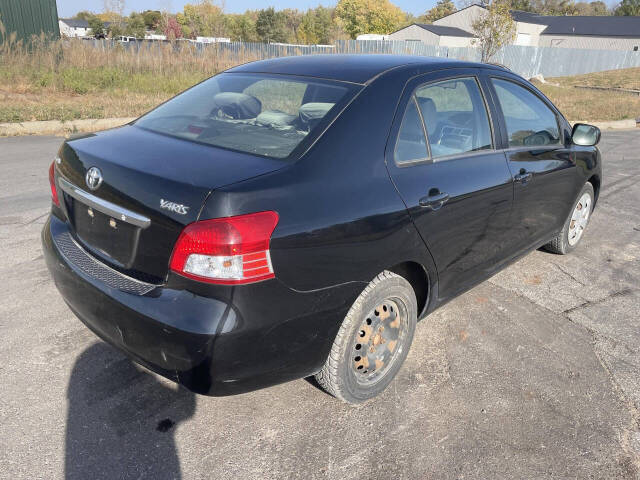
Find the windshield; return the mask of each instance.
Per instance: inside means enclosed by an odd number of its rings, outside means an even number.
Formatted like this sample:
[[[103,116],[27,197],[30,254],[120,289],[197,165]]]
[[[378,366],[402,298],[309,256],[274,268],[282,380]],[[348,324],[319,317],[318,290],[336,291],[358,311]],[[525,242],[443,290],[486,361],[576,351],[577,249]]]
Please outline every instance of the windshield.
[[[175,97],[136,121],[137,126],[157,132],[233,150],[275,158],[285,158],[291,155],[295,148],[331,119],[351,96],[354,86],[342,83],[303,79],[281,75],[241,74],[228,73],[215,76]]]

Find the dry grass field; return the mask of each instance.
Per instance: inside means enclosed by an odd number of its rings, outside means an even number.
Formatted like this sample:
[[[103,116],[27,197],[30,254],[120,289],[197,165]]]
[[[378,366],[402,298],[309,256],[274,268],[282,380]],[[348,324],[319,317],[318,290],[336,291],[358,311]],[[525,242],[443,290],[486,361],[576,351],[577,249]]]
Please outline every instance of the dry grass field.
[[[35,41],[30,48],[9,39],[0,45],[0,122],[17,122],[39,120],[67,120],[138,116],[179,92],[216,73],[232,66],[258,59],[242,52],[233,55],[211,48],[202,53],[190,44],[171,45],[157,43],[145,46],[141,52],[119,46],[112,48],[96,48],[91,44],[77,40],[63,40],[55,42]],[[640,68],[552,79],[538,86],[561,110],[569,120],[615,120],[640,117],[640,97],[622,93],[577,89],[573,85],[611,86],[640,89]]]
[[[549,79],[550,82],[557,83],[566,86],[580,85],[595,86],[603,86],[639,90],[640,90],[640,67],[618,70],[613,70],[574,76],[561,77]]]
[[[640,68],[629,68],[631,69],[614,70],[574,76],[551,78],[546,79],[549,83],[544,84],[537,82],[536,84],[558,107],[569,120],[618,120],[640,117],[640,96],[611,91],[603,91],[575,88],[575,86],[589,86],[634,89],[640,90]]]
[[[36,120],[62,120],[137,116],[179,92],[216,73],[237,64],[256,59],[247,54],[230,55],[217,54],[215,49],[208,49],[206,54],[200,53],[190,44],[169,45],[157,43],[145,46],[144,51],[140,52],[120,46],[113,48],[96,48],[79,40],[63,40],[56,42],[37,41],[29,48],[21,44],[9,41],[0,44],[0,122],[16,122]]]

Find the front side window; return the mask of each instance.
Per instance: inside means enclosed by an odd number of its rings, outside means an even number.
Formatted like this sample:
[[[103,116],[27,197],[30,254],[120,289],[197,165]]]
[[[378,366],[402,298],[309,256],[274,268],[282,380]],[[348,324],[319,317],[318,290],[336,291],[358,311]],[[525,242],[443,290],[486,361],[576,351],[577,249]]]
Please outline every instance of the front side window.
[[[560,135],[556,115],[540,98],[525,88],[510,81],[494,78],[492,80],[505,120],[508,136],[509,147],[536,146],[554,145],[560,143]]]
[[[317,133],[319,124],[337,114],[340,108],[356,91],[356,87],[338,82],[319,81],[280,76],[276,78],[265,75],[228,73],[218,75],[186,91],[137,120],[135,125],[153,131],[228,149],[275,158],[287,158],[304,139]]]
[[[416,100],[423,117],[432,157],[435,158],[485,150],[492,148],[492,141],[490,124],[484,101],[477,82],[474,78],[459,78],[425,85],[418,88],[415,93]]]

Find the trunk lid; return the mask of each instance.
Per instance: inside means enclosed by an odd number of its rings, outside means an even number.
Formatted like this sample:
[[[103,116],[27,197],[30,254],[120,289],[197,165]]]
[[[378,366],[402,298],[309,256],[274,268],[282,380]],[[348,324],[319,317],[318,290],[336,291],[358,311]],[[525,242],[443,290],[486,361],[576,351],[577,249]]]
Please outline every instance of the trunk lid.
[[[133,126],[126,126],[121,128],[70,139],[65,142],[61,151],[62,162],[57,165],[57,180],[62,196],[61,200],[71,231],[82,246],[118,270],[145,281],[161,283],[166,276],[172,249],[183,227],[197,220],[204,201],[217,188],[270,172],[286,166],[286,162],[221,149],[155,133]],[[94,167],[99,170],[93,177],[93,190],[86,179],[88,171]],[[103,178],[96,187],[97,177]]]

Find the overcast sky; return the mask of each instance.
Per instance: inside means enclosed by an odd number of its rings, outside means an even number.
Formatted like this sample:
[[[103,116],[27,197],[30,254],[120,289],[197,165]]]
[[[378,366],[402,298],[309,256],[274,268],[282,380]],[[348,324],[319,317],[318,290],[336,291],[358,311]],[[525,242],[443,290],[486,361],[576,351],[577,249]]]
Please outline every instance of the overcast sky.
[[[262,9],[273,5],[276,9],[291,8],[297,8],[302,10],[320,5],[327,6],[332,6],[336,4],[336,0],[225,0],[225,13],[241,13],[248,9]],[[140,11],[148,9],[159,10],[168,10],[172,12],[181,11],[185,3],[197,3],[197,0],[126,0],[126,14],[133,10]],[[81,10],[89,10],[97,13],[103,10],[103,0],[57,0],[58,13],[61,18],[69,17]],[[405,11],[415,14],[421,14],[436,4],[436,0],[391,0]]]

